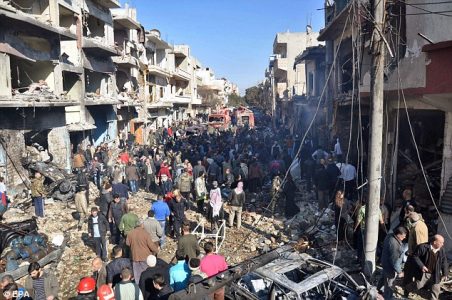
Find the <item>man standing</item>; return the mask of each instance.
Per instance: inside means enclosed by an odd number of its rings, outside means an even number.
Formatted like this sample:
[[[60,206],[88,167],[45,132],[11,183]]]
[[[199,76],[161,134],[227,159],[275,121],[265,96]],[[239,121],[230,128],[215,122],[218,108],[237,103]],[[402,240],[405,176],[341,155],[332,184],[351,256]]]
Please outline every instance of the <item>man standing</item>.
[[[94,206],[91,210],[91,214],[88,220],[88,230],[89,236],[94,239],[96,255],[102,259],[103,261],[107,261],[106,235],[108,230],[109,224],[107,220],[103,215],[98,213],[98,208]]]
[[[133,268],[134,278],[136,282],[139,282],[141,274],[147,267],[146,260],[148,256],[152,254],[157,256],[159,249],[151,239],[150,235],[144,230],[142,221],[137,221],[135,229],[132,230],[128,233],[126,241],[127,246],[129,246],[131,250],[131,255]]]
[[[193,178],[189,173],[187,168],[185,168],[182,173],[180,177],[179,189],[184,198],[188,200],[190,197],[191,188],[193,180]]]
[[[174,191],[174,197],[169,203],[172,218],[174,233],[175,238],[178,239],[181,235],[181,228],[185,218],[185,212],[188,208],[188,204],[186,200],[182,198],[182,196],[179,191]]]
[[[28,291],[30,298],[34,299],[51,300],[56,299],[58,295],[59,289],[58,281],[54,274],[49,270],[43,270],[38,262],[32,262],[28,267],[28,272],[29,276],[25,280],[24,288]]]
[[[107,278],[106,262],[105,264],[100,257],[96,257],[92,262],[93,277],[96,281],[96,288],[99,289],[102,285],[106,284]]]
[[[170,210],[168,205],[167,203],[163,201],[163,195],[159,195],[157,201],[153,202],[151,210],[154,212],[156,220],[159,222],[163,232],[162,236],[160,240],[160,247],[163,248],[165,243],[166,237],[166,230],[165,232],[166,227],[166,223],[169,219],[170,214]]]
[[[156,186],[155,183],[155,173],[156,171],[155,166],[152,160],[148,158],[149,159],[146,159],[144,168],[144,172],[146,180],[145,187],[145,191],[148,192],[154,191]]]
[[[177,248],[177,250],[181,252],[184,257],[189,259],[198,257],[200,253],[200,250],[198,242],[196,236],[190,233],[190,226],[188,223],[183,225],[183,235],[179,238]]]
[[[128,181],[131,193],[134,194],[138,192],[138,188],[139,174],[137,167],[135,164],[136,163],[129,162],[128,165],[125,170],[126,177]]]
[[[139,219],[137,215],[133,212],[135,208],[131,206],[126,214],[123,215],[119,224],[119,230],[123,233],[124,237],[127,237],[128,233],[135,228],[137,223]]]
[[[209,277],[213,276],[223,271],[227,270],[228,266],[224,257],[218,254],[213,253],[214,247],[211,242],[207,242],[204,246],[204,248],[206,255],[202,259],[200,265],[200,270],[204,273]],[[225,291],[224,287],[216,291],[215,291],[212,298],[215,299],[224,299],[224,295]]]
[[[414,252],[414,260],[417,267],[415,275],[416,281],[413,288],[413,284],[411,284],[406,288],[409,291],[419,290],[426,286],[430,286],[431,294],[430,299],[437,300],[439,297],[441,290],[440,282],[447,279],[447,277],[449,270],[446,254],[443,248],[444,244],[444,237],[438,234],[433,237],[431,242],[419,245]]]
[[[35,215],[39,218],[43,218],[44,216],[44,198],[46,194],[43,183],[44,183],[44,178],[39,172],[35,172],[35,177],[32,181],[31,186],[31,192],[32,198],[35,208]]]
[[[384,290],[384,299],[392,299],[394,291],[393,284],[397,276],[403,277],[402,266],[403,251],[402,248],[402,241],[406,238],[407,230],[403,227],[397,227],[392,234],[388,234],[384,242],[381,259],[382,263],[383,270]]]
[[[116,244],[116,245],[120,243],[121,237],[121,232],[119,228],[120,223],[123,215],[128,212],[128,208],[126,203],[121,202],[119,194],[115,194],[113,198],[113,202],[111,204],[109,208],[108,215],[109,222],[111,223],[112,243]]]
[[[137,284],[132,281],[132,270],[128,268],[124,268],[121,272],[121,282],[120,282],[116,285],[114,289],[115,299],[123,299],[127,300],[131,299],[142,300],[144,299],[142,294]]]
[[[408,257],[404,269],[404,275],[403,285],[406,286],[412,283],[414,275],[416,272],[416,266],[413,255],[417,247],[421,244],[428,242],[428,230],[427,226],[424,221],[418,213],[414,212],[410,212],[408,215],[408,219],[407,223],[409,229],[408,240],[408,249],[407,253]]]
[[[152,284],[153,279],[156,274],[162,274],[166,282],[169,282],[169,264],[163,260],[153,255],[149,255],[146,261],[148,268],[142,273],[140,277],[139,286],[142,292],[145,299],[154,299],[157,297],[158,291]]]
[[[204,202],[207,196],[207,190],[205,182],[205,174],[204,172],[200,172],[198,177],[196,178],[195,183],[195,193],[197,205],[198,213],[202,213],[204,210]]]
[[[74,200],[76,208],[76,209],[79,214],[78,231],[82,228],[83,223],[87,221],[86,220],[88,214],[87,203],[86,194],[85,190],[81,187],[80,191],[75,194],[75,198]]]
[[[157,246],[159,246],[160,242],[160,238],[161,238],[163,234],[163,230],[159,222],[155,219],[155,215],[154,211],[150,210],[148,212],[148,217],[144,220],[143,224],[144,228],[149,235],[150,235],[151,239],[156,245]]]
[[[122,203],[126,203],[129,198],[127,185],[126,185],[121,182],[117,182],[112,184],[112,194],[115,195],[119,195],[119,197]]]
[[[243,182],[238,182],[237,187],[233,189],[229,196],[230,203],[229,222],[229,227],[233,227],[233,225],[235,217],[237,218],[236,223],[237,221],[237,228],[240,229],[241,227],[242,210],[245,203],[245,193],[243,190]]]
[[[185,258],[182,252],[183,251],[178,250],[176,251],[176,255],[177,263],[173,266],[171,267],[169,271],[170,281],[170,285],[172,289],[176,292],[184,289],[187,287],[189,278],[190,276],[190,270],[185,260]]]
[[[107,264],[106,268],[107,272],[107,283],[110,287],[114,287],[115,285],[121,281],[120,275],[122,270],[125,268],[133,269],[131,264],[130,259],[121,257],[123,256],[123,251],[121,246],[117,245],[113,247],[112,254],[113,258],[111,262]]]
[[[201,177],[201,173],[204,174],[206,173],[206,169],[205,168],[202,164],[202,161],[198,159],[197,164],[193,169],[193,173],[195,181],[200,175]]]

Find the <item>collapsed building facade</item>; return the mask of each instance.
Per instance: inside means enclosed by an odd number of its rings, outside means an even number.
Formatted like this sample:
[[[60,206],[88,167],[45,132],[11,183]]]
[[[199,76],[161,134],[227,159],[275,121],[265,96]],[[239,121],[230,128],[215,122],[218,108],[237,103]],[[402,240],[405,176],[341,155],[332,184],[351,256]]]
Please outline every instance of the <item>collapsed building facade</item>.
[[[452,229],[452,190],[451,151],[449,146],[451,139],[451,111],[450,106],[452,73],[450,64],[451,46],[450,17],[439,14],[426,13],[409,0],[388,2],[386,9],[387,14],[385,40],[384,124],[383,143],[382,197],[395,213],[400,206],[403,188],[413,188],[415,199],[431,232],[437,232],[449,237],[449,233]],[[358,185],[364,184],[367,176],[367,167],[370,124],[370,90],[372,27],[369,1],[325,1],[325,26],[317,38],[326,45],[308,48],[298,56],[296,60],[305,62],[307,81],[307,94],[298,98],[300,110],[293,110],[298,114],[299,132],[303,133],[319,107],[311,135],[316,144],[332,151],[335,140],[339,138],[345,158],[358,168]],[[451,3],[423,4],[422,9],[429,11],[443,11],[452,9]],[[452,254],[452,243],[446,242],[446,249]],[[366,195],[364,187],[361,195]]]
[[[11,194],[16,194],[29,184],[28,172],[21,164],[22,157],[32,150],[43,149],[56,165],[67,172],[71,171],[72,155],[81,147],[115,142],[120,134],[136,134],[138,144],[146,144],[146,133],[160,126],[166,126],[206,110],[198,86],[206,85],[196,73],[203,68],[198,60],[191,55],[189,45],[173,46],[162,40],[158,30],[147,31],[137,20],[137,10],[127,7],[121,8],[118,0],[41,0],[37,1],[25,0],[10,1],[2,0],[0,6],[0,174],[4,178]],[[221,89],[226,90],[227,80]]]

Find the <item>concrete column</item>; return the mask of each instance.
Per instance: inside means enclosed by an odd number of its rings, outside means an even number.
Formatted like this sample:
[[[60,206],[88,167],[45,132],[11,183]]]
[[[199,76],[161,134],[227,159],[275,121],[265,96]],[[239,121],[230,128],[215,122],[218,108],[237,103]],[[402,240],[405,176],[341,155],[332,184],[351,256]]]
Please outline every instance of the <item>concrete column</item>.
[[[28,172],[23,167],[21,162],[22,154],[25,154],[26,152],[25,142],[23,133],[19,130],[10,130],[4,129],[0,131],[0,138],[3,146],[6,153],[6,175],[5,177],[9,195],[12,196],[18,193],[21,193],[25,185],[28,186],[30,185],[30,181],[28,179]]]
[[[49,147],[48,151],[53,155],[53,162],[58,166],[66,170],[71,170],[71,146],[69,133],[66,127],[57,127],[49,131],[48,137],[48,143]]]
[[[11,82],[10,58],[9,55],[4,53],[0,53],[0,96],[12,97]]]

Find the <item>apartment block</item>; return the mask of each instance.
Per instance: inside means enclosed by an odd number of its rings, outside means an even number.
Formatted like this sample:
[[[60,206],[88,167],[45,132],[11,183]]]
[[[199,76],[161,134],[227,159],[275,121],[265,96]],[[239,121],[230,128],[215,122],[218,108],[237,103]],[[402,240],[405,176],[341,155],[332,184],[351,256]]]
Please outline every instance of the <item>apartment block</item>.
[[[224,100],[226,92],[234,88],[227,80],[216,80],[213,74],[205,82],[198,72],[202,69],[201,63],[192,55],[189,45],[171,45],[161,38],[160,30],[154,29],[146,31],[137,18],[137,10],[126,5],[122,8],[117,0],[0,0],[0,176],[4,176],[12,194],[29,183],[28,173],[20,163],[28,147],[42,147],[51,154],[54,163],[70,172],[73,153],[90,145],[111,144],[117,141],[118,134],[134,134],[138,144],[146,144],[149,131],[161,126],[166,126],[208,110],[208,95],[212,94]]]

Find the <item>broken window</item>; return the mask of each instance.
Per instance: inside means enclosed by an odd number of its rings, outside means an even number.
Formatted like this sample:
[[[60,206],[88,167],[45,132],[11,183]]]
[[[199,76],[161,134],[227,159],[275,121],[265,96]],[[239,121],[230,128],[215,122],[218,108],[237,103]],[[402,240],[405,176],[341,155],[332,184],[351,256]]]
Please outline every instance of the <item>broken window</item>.
[[[111,92],[112,87],[110,87],[110,76],[107,74],[92,71],[85,69],[85,87],[86,93],[93,93],[99,96],[101,96],[99,95],[105,96],[109,95],[112,91]]]
[[[50,20],[50,12],[49,1],[47,0],[15,0],[13,1],[5,1],[7,2],[12,6],[17,9],[25,13],[31,14],[35,16],[38,20],[42,21],[46,21]]]
[[[71,32],[75,33],[76,31],[77,17],[76,17],[74,12],[60,5],[59,6],[59,26],[65,28],[70,29]]]
[[[11,73],[11,86],[15,91],[16,95],[20,93],[28,92],[31,84],[36,83],[47,86],[51,92],[55,90],[54,66],[51,61],[41,61],[33,62],[12,56],[10,57]]]
[[[82,98],[82,82],[80,78],[80,75],[75,73],[63,71],[62,73],[63,75],[63,88],[65,95],[66,99],[71,100],[78,100]]]
[[[37,144],[45,149],[48,149],[48,135],[50,131],[49,129],[45,129],[47,130],[33,131],[35,130],[29,131],[24,133],[24,137],[25,145],[28,146],[33,146]]]
[[[83,35],[87,37],[98,39],[104,41],[105,35],[105,22],[89,14],[85,20],[85,21],[83,29]]]

